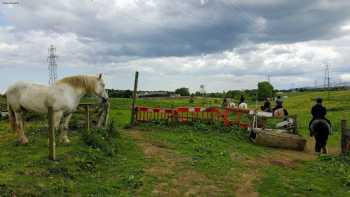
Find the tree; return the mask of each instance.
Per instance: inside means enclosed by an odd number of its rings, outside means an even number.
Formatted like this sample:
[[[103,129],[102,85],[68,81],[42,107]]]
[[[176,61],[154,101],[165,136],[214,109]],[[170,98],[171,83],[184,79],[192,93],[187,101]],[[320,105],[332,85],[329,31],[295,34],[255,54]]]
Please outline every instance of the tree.
[[[189,88],[181,87],[183,88],[179,88],[175,90],[176,95],[177,94],[180,94],[182,96],[189,96],[190,95]]]
[[[262,81],[264,82],[259,82],[258,85],[258,99],[260,100],[264,100],[266,96],[267,97],[272,97],[273,95],[273,89],[274,89],[272,85],[267,81]]]

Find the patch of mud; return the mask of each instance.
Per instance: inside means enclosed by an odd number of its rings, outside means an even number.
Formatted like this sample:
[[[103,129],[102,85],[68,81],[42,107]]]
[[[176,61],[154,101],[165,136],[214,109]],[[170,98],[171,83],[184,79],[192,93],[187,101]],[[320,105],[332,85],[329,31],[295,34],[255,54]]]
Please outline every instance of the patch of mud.
[[[231,154],[231,159],[240,161],[244,163],[248,170],[243,172],[240,176],[240,182],[239,186],[235,190],[235,195],[238,197],[256,197],[260,195],[254,190],[254,182],[259,181],[261,175],[260,173],[262,168],[273,165],[282,167],[290,169],[294,169],[299,164],[305,161],[315,160],[318,157],[314,154],[312,152],[309,148],[303,152],[281,149],[273,149],[270,154],[254,158],[234,153]],[[308,139],[308,148],[314,143],[312,139]]]
[[[253,182],[259,179],[258,171],[256,170],[251,171],[246,173],[243,173],[240,178],[240,183],[238,187],[238,188],[235,189],[235,196],[240,197],[258,197],[259,195],[255,190],[254,192]]]

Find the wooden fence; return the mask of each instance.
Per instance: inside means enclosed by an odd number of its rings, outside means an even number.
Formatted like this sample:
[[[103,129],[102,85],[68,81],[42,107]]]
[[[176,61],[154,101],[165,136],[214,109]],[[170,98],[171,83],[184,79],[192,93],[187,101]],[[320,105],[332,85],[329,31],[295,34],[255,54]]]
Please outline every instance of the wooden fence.
[[[217,122],[222,123],[226,126],[237,125],[243,128],[248,128],[250,124],[248,115],[252,112],[246,109],[230,108],[221,109],[216,107],[203,108],[201,107],[180,107],[172,109],[157,108],[153,108],[140,106],[135,106],[135,116],[134,118],[136,122],[142,122],[161,121],[172,122],[185,123],[190,122],[201,121],[211,123]],[[245,115],[246,119],[242,120]]]
[[[342,120],[341,123],[341,154],[344,155],[348,154],[350,150],[350,130],[347,126],[347,122],[346,120]]]
[[[54,160],[56,159],[55,140],[55,130],[53,126],[53,111],[52,107],[48,107],[48,126],[49,146],[49,158],[50,160]],[[81,110],[85,113],[85,126],[87,130],[90,130],[91,124],[91,114],[97,111],[96,109],[101,106],[100,105],[93,103],[80,103],[78,107],[78,111]],[[107,107],[103,113],[98,112],[100,117],[99,118],[97,126],[99,127],[104,126],[106,126],[106,124],[108,120],[109,107],[109,103],[108,103],[104,106]]]
[[[8,111],[7,106],[7,104],[5,103],[0,103],[0,112],[7,112]]]

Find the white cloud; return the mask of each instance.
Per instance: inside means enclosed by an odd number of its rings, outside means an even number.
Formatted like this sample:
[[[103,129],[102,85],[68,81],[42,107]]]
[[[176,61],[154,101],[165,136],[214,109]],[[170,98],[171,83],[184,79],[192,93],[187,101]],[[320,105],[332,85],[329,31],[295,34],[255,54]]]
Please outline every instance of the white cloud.
[[[16,79],[23,77],[12,74],[22,69],[37,69],[46,74],[47,65],[46,58],[49,45],[54,44],[57,49],[59,69],[61,73],[67,74],[105,72],[112,88],[131,88],[133,70],[141,71],[143,89],[173,89],[179,86],[187,86],[194,90],[204,83],[210,91],[234,89],[255,88],[257,81],[265,80],[267,73],[271,74],[274,85],[279,88],[288,88],[294,86],[308,86],[316,80],[322,81],[323,67],[326,63],[330,64],[336,78],[346,80],[350,72],[349,62],[350,40],[348,4],[338,0],[330,4],[329,1],[322,0],[300,4],[301,0],[291,1],[274,0],[262,1],[254,0],[238,1],[222,0],[214,1],[210,0],[168,1],[157,0],[79,1],[54,1],[49,4],[45,1],[22,1],[18,7],[7,8],[2,5],[0,13],[6,19],[0,19],[0,72],[9,72]],[[8,85],[9,80],[0,79],[0,87]],[[36,80],[38,74],[31,79]],[[39,76],[43,79],[47,76]]]
[[[343,81],[350,82],[350,73],[346,74],[342,74],[340,75],[340,79]]]

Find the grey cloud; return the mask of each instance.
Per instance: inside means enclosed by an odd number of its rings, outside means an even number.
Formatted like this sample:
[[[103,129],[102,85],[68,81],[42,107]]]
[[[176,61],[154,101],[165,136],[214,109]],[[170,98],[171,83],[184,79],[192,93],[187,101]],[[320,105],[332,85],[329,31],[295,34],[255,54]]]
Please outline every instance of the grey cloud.
[[[269,42],[285,43],[306,41],[317,39],[326,39],[338,34],[338,26],[350,18],[349,3],[342,1],[336,1],[333,6],[325,4],[323,0],[315,1],[298,0],[294,1],[267,1],[267,3],[258,3],[261,1],[245,1],[209,0],[203,5],[200,0],[178,1],[167,1],[155,0],[156,7],[148,6],[146,1],[135,1],[135,7],[131,7],[125,10],[114,7],[112,1],[75,1],[68,4],[53,2],[49,4],[45,1],[21,2],[21,8],[2,11],[4,15],[15,24],[18,29],[23,30],[34,29],[46,31],[53,31],[61,33],[74,32],[80,37],[88,37],[94,39],[101,45],[112,45],[101,50],[101,55],[108,53],[114,56],[139,56],[146,57],[198,55],[204,53],[214,53],[231,49],[249,41],[258,43]],[[260,31],[254,28],[259,18],[265,19],[266,28]]]
[[[233,87],[252,87],[257,80],[264,80],[268,72],[276,79],[298,80],[304,83],[313,79],[322,78],[322,65],[330,61],[334,66],[333,70],[337,75],[349,71],[349,31],[341,30],[341,26],[350,20],[350,2],[337,0],[333,1],[323,0],[308,1],[300,0],[289,1],[277,0],[216,0],[202,1],[198,0],[174,1],[154,0],[155,6],[149,1],[120,0],[116,1],[103,0],[95,1],[39,1],[21,1],[20,6],[9,9],[0,4],[0,16],[4,16],[13,29],[2,30],[0,25],[0,69],[13,66],[46,67],[47,46],[55,43],[59,56],[59,65],[78,66],[108,73],[111,78],[126,79],[122,77],[135,70],[139,70],[153,79],[149,81],[148,87],[162,79],[171,78],[171,86],[188,83],[203,83],[209,80],[217,80],[211,88],[223,89]],[[20,46],[11,50],[1,50],[2,43],[4,48],[10,46]],[[288,83],[276,80],[279,85],[286,87]],[[233,85],[223,85],[227,83],[236,83]],[[166,84],[157,84],[162,87]]]

